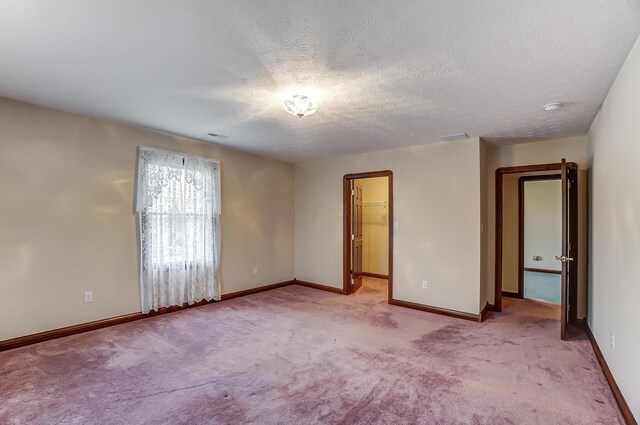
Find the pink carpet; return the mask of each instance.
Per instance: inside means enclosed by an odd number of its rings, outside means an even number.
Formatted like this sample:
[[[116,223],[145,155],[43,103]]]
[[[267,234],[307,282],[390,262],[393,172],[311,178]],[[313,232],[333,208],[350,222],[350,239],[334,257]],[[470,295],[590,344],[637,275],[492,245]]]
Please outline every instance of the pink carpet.
[[[284,288],[0,353],[0,424],[488,424],[623,424],[622,418],[587,339],[561,342],[558,336],[559,322],[551,319],[552,308],[532,301],[512,301],[508,310],[480,324],[387,305],[381,281],[369,280],[359,293],[348,297],[297,286]]]

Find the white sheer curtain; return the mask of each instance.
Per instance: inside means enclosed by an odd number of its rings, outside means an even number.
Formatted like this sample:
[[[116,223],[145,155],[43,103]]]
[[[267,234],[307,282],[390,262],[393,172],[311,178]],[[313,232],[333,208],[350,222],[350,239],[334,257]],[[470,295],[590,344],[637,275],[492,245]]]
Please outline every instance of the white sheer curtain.
[[[146,147],[139,147],[136,209],[139,218],[141,254],[140,271],[141,311],[145,313],[160,308],[207,300],[220,299],[219,267],[220,259],[220,164],[214,160]]]

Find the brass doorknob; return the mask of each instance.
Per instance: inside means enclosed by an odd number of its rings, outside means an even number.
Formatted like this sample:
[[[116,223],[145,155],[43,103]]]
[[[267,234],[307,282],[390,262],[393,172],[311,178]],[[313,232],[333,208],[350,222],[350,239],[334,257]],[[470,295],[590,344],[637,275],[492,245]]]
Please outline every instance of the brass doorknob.
[[[556,256],[555,258],[560,261],[564,263],[570,261],[574,261],[574,258],[565,256],[564,255],[562,256]]]

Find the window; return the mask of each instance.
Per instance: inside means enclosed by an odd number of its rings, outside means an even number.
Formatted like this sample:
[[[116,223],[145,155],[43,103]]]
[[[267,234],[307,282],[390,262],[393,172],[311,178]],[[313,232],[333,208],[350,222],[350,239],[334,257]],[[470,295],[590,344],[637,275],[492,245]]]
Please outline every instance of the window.
[[[220,192],[219,163],[215,160],[145,147],[141,147],[139,151],[136,208],[140,230],[140,280],[142,313],[162,307],[194,303],[203,300],[219,299],[219,240]]]

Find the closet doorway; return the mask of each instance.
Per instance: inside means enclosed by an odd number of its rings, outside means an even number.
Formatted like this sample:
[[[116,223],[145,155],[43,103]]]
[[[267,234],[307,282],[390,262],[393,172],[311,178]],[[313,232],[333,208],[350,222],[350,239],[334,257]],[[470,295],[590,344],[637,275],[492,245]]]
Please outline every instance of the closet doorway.
[[[344,207],[343,288],[344,295],[356,293],[362,288],[363,284],[373,290],[380,290],[384,289],[388,300],[392,300],[393,264],[393,176],[390,170],[350,174],[343,176]]]

